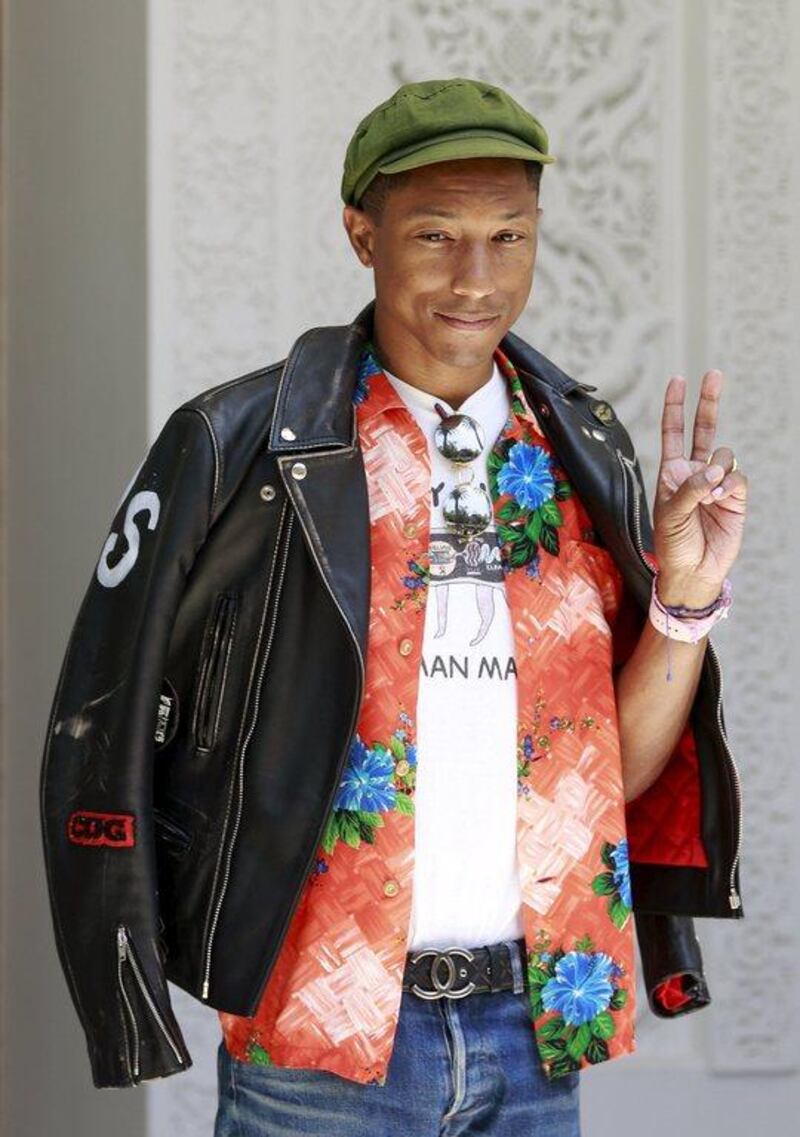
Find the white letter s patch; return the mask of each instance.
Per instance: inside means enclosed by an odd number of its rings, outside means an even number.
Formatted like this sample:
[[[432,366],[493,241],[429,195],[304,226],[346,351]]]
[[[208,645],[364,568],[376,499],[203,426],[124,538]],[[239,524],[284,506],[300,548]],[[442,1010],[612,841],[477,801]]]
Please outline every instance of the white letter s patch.
[[[143,511],[148,512],[147,529],[153,532],[158,522],[160,511],[160,499],[154,491],[140,491],[129,501],[124,520],[123,531],[128,544],[128,549],[121,559],[111,568],[106,562],[116,546],[119,534],[112,531],[106,541],[100,556],[96,571],[96,575],[100,584],[111,589],[121,583],[133,568],[137,560],[140,547],[140,531],[134,520],[137,514]]]

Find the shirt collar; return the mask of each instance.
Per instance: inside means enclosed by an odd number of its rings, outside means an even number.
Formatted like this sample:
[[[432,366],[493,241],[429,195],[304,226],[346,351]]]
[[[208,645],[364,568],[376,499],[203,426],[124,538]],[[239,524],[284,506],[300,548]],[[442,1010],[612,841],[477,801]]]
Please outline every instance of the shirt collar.
[[[360,355],[357,366],[357,377],[352,400],[358,407],[359,417],[363,420],[394,408],[407,409],[403,400],[385,373],[378,360],[374,344],[369,340]],[[498,346],[493,353],[493,357],[507,383],[512,410],[517,419],[534,429],[539,435],[543,434],[525,393],[516,368],[509,358]]]

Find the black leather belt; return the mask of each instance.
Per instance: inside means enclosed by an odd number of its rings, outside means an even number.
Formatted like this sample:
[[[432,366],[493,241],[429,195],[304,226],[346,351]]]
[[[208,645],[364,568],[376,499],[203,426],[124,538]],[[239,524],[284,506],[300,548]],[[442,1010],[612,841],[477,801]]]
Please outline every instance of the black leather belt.
[[[528,988],[525,938],[473,948],[451,947],[447,949],[428,949],[407,953],[401,987],[425,999],[462,998],[474,993],[490,993],[514,989],[516,971],[524,989]]]

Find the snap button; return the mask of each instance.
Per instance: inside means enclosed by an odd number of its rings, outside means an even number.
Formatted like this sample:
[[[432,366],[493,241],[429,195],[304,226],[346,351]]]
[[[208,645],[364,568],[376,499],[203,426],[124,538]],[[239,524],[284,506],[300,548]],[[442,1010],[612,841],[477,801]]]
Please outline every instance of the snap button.
[[[394,897],[398,892],[400,887],[396,879],[389,879],[384,882],[383,888],[384,894],[388,897]]]
[[[281,429],[281,437],[286,440],[296,440],[296,434],[290,427],[286,426]]]
[[[409,638],[402,638],[398,644],[398,649],[401,655],[408,656],[413,649],[413,641]]]
[[[269,501],[273,500],[276,494],[274,486],[270,484],[266,484],[260,488],[260,496],[265,501]]]
[[[404,524],[403,532],[406,537],[411,538],[415,537],[418,531],[418,527],[416,523],[411,522]]]
[[[539,404],[538,411],[542,416],[547,417],[550,415],[550,407],[545,403]]]
[[[607,425],[615,421],[615,414],[612,408],[607,402],[601,401],[590,401],[589,406],[592,413],[597,419]]]
[[[292,465],[291,472],[293,477],[298,480],[303,479],[307,473],[307,468],[305,464],[301,462],[297,462]]]

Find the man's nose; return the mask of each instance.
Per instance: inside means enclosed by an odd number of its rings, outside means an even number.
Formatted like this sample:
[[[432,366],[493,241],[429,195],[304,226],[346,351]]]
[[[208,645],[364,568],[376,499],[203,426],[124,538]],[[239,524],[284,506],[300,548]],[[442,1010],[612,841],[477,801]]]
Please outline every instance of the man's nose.
[[[495,286],[492,274],[491,253],[480,240],[464,245],[457,264],[452,283],[452,290],[455,294],[476,297],[485,297],[494,292]]]

